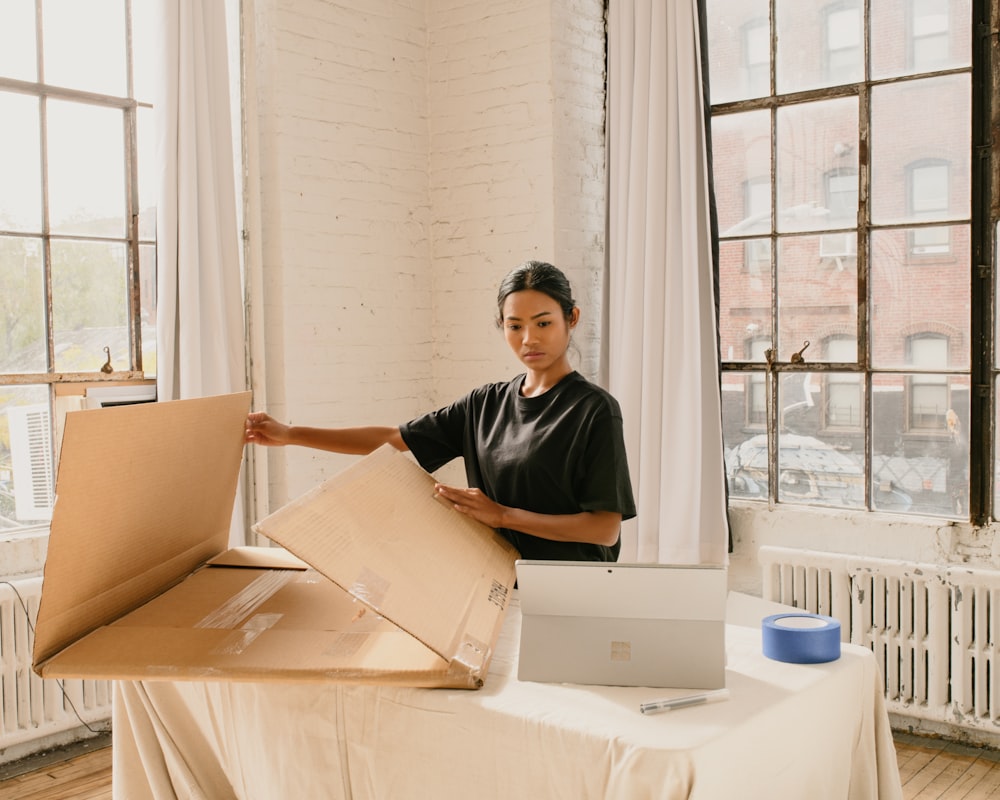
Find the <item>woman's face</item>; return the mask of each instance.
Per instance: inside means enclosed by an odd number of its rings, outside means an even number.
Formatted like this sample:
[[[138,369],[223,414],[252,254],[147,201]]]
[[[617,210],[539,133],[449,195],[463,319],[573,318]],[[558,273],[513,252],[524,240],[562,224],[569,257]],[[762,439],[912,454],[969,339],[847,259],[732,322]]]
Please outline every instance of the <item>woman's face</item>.
[[[502,320],[506,341],[519,360],[530,370],[543,373],[555,365],[563,368],[572,329],[576,325],[580,309],[574,308],[571,317],[567,320],[558,302],[543,292],[528,289],[512,293],[503,301]]]

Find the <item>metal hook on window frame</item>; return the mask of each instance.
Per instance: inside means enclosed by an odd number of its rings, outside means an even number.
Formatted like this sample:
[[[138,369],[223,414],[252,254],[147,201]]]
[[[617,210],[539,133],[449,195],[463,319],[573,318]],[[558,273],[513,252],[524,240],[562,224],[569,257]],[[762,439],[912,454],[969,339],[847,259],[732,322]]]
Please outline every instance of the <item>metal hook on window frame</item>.
[[[804,351],[810,346],[810,340],[804,340],[802,348],[798,351],[792,354],[790,359],[790,363],[804,363],[805,360],[803,356]]]

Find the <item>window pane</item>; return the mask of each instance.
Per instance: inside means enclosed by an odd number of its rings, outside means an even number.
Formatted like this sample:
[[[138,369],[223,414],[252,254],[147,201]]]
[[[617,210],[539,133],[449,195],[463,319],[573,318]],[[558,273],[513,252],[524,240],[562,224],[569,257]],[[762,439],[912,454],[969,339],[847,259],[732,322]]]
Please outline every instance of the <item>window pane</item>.
[[[771,296],[770,241],[759,240],[720,242],[720,336],[721,358],[725,361],[739,361],[747,358],[746,341],[756,342],[761,338],[769,339],[771,330]],[[751,356],[763,361],[763,352],[755,353],[751,350]]]
[[[779,232],[820,230],[854,225],[856,219],[844,214],[844,198],[830,199],[832,190],[843,194],[853,182],[855,198],[858,167],[858,102],[855,97],[794,105],[779,109],[777,119],[777,223]],[[828,205],[831,201],[838,203],[838,215],[835,219]],[[839,179],[833,187],[829,182],[832,176]]]
[[[766,388],[764,373],[729,372],[722,375],[723,432],[727,473],[730,495],[739,498],[766,500],[768,496],[768,463],[766,434],[758,432],[759,428],[747,425],[747,417],[752,416],[751,407],[760,401],[755,396]]]
[[[125,3],[121,0],[47,0],[42,4],[45,83],[109,95],[126,96]]]
[[[138,174],[139,216],[138,233],[140,240],[154,240],[156,231],[156,163],[154,122],[152,109],[138,108],[136,113]]]
[[[713,171],[715,175],[716,197],[719,219],[719,228],[722,236],[741,236],[770,232],[771,208],[770,184],[771,180],[770,114],[765,110],[720,116],[712,122]]]
[[[852,429],[860,432],[863,423],[862,406],[861,375],[854,373],[841,373],[831,372],[824,374],[825,386],[825,405],[824,414],[825,424],[828,429]],[[828,362],[849,363],[857,361],[857,343],[854,335],[834,335],[825,342],[824,355]]]
[[[864,76],[864,61],[862,7],[860,0],[845,0],[831,5],[829,0],[776,0],[777,53],[776,58],[776,81],[778,94],[852,83],[862,80]]]
[[[37,65],[35,25],[35,0],[4,0],[2,12],[3,16],[3,23],[0,27],[0,76],[33,82],[37,80]]]
[[[916,431],[923,430],[939,430],[943,427],[946,415],[948,403],[947,388],[939,377],[936,381],[928,376],[919,375],[913,378],[910,385],[910,430]]]
[[[55,233],[65,233],[124,237],[126,230],[126,193],[125,189],[123,116],[120,110],[68,102],[50,101],[48,105],[49,204],[51,229]]]
[[[0,533],[50,519],[54,492],[50,414],[47,386],[0,386]]]
[[[864,480],[861,453],[844,446],[838,437],[830,439],[828,435],[812,436],[788,432],[778,432],[778,501],[845,508],[862,508],[864,504]]]
[[[950,205],[949,199],[950,171],[947,163],[928,163],[924,162],[908,167],[909,201],[909,209],[914,218],[940,219],[946,216]]]
[[[711,101],[716,104],[768,95],[770,90],[770,41],[768,0],[707,0],[708,44],[710,55],[710,71]]]
[[[830,227],[839,227],[852,228],[856,226],[858,207],[858,176],[857,171],[851,168],[837,168],[826,175],[826,206],[829,210]]]
[[[45,305],[45,294],[42,261],[42,245],[40,239],[16,237],[0,237],[0,373],[45,372],[47,360],[44,311]]]
[[[825,360],[829,362],[848,363],[857,361],[857,346],[856,337],[852,334],[843,334],[841,335],[835,335],[827,339],[825,346]]]
[[[969,312],[971,301],[970,265],[971,247],[969,226],[957,225],[942,228],[881,230],[871,232],[870,281],[870,336],[872,365],[877,368],[896,368],[915,365],[907,351],[907,341],[920,333],[938,333],[948,342],[947,359],[939,365],[953,369],[968,369],[970,362],[971,319]],[[943,229],[949,247],[944,253],[927,252],[920,243],[933,234],[940,237]]]
[[[103,348],[109,348],[112,367],[116,370],[130,369],[127,321],[126,258],[125,244],[70,241],[52,242],[53,320],[56,356],[55,370],[70,372],[99,371],[110,355]]]
[[[133,0],[131,4],[133,32],[133,45],[132,49],[133,65],[133,97],[140,101],[151,102],[155,92],[156,58],[156,49],[149,44],[156,41],[157,31],[158,5],[144,0]]]
[[[39,100],[34,97],[0,91],[0,118],[3,122],[3,136],[4,146],[0,148],[0,230],[42,232],[41,172],[39,120]]]
[[[819,395],[821,382],[819,376],[811,374],[783,375],[779,386],[778,477],[778,501],[839,507],[859,508],[864,506],[864,481],[862,449],[863,437],[848,438],[841,434],[822,430],[823,410]]]
[[[157,364],[156,315],[156,245],[144,245],[139,248],[140,268],[140,294],[142,349],[142,365],[145,377],[155,377]]]
[[[971,62],[970,47],[971,0],[895,0],[895,2],[880,2],[871,20],[871,46],[872,78],[881,79],[912,74],[921,71],[932,71],[969,66]]]
[[[946,226],[930,227],[918,228],[911,231],[909,245],[911,254],[915,256],[932,256],[952,253],[951,228]]]
[[[899,501],[898,494],[905,494],[911,501],[905,510],[928,515],[962,517],[968,514],[968,442],[966,434],[969,416],[969,381],[966,376],[886,375],[873,376],[873,507],[882,510],[899,510],[891,506]],[[912,428],[913,403],[923,403],[931,401],[937,409],[927,420],[934,418],[938,424],[921,429]],[[913,392],[914,387],[928,389],[927,394]],[[935,377],[937,382],[919,383]]]
[[[927,205],[935,204],[929,218],[943,221],[968,218],[970,211],[970,87],[968,74],[960,74],[874,87],[872,91],[871,217],[874,224],[895,224],[928,220]]]
[[[825,237],[803,236],[780,238],[777,263],[779,307],[778,326],[778,360],[786,362],[808,342],[809,346],[801,353],[806,361],[830,360],[819,343],[831,335],[857,330],[857,280],[855,259],[847,256],[835,257],[821,253]]]
[[[948,343],[946,338],[942,336],[915,336],[910,342],[908,365],[930,369],[948,366]]]
[[[860,375],[848,373],[827,373],[825,376],[826,382],[825,413],[825,425],[827,429],[847,429],[860,431],[863,423]]]

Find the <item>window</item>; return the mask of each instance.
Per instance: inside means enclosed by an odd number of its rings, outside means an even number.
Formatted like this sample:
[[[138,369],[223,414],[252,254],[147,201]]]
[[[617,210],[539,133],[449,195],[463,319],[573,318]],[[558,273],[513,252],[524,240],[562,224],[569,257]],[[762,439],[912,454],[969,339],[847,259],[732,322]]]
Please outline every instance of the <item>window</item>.
[[[909,431],[934,431],[943,433],[946,429],[946,419],[949,406],[947,379],[945,375],[915,374],[909,378],[908,427]],[[909,337],[907,343],[909,365],[916,368],[931,370],[946,368],[948,357],[948,340],[943,336],[932,334],[922,334]]]
[[[858,185],[857,169],[837,167],[827,172],[824,177],[825,206],[827,210],[828,227],[833,228],[848,226],[854,228],[857,219]],[[820,258],[833,260],[838,269],[844,269],[844,259],[855,259],[857,252],[857,236],[855,230],[843,233],[833,233],[825,234],[820,237]],[[840,143],[834,146],[835,152],[846,153],[852,145]]]
[[[0,41],[0,119],[4,119],[4,146],[0,154],[0,365],[0,533],[45,521],[51,515],[53,464],[63,414],[81,406],[89,384],[148,384],[155,373],[155,205],[149,160],[151,113],[149,48],[134,45],[148,38],[150,4],[113,0],[80,3],[73,0],[47,0],[36,7],[34,0],[14,0],[4,4]]]
[[[846,168],[836,168],[826,173],[824,177],[826,206],[829,211],[830,227],[848,226],[853,227],[857,219],[858,185],[858,177],[856,169]],[[839,144],[834,146],[835,152],[843,153],[850,145]]]
[[[828,430],[836,429],[853,431],[860,430],[863,421],[860,376],[855,373],[829,372],[825,377],[824,423]],[[857,344],[854,336],[838,335],[829,337],[825,343],[825,355],[827,361],[849,363],[856,361],[857,355]]]
[[[857,66],[862,62],[861,41],[861,13],[859,8],[848,5],[830,6],[825,12],[824,50],[826,79],[830,84],[854,80]]]
[[[770,30],[766,19],[755,19],[745,24],[742,31],[742,44],[743,66],[746,77],[746,95],[756,97],[765,96],[770,93],[770,61],[769,57],[770,47]]]
[[[758,372],[747,375],[747,406],[746,423],[748,427],[762,427],[766,425],[767,419],[767,388],[765,374]],[[769,346],[770,339],[762,337],[755,337],[747,341],[747,356],[750,361],[765,361],[765,353]]]
[[[769,220],[771,204],[770,199],[770,179],[758,177],[744,181],[744,219],[753,222],[750,224],[763,223],[764,230],[769,226],[765,221]],[[770,241],[766,239],[749,239],[746,244],[746,271],[752,275],[757,275],[770,272]]]
[[[740,94],[713,54],[738,50],[742,28],[763,16],[757,0],[708,0],[709,85],[726,84],[726,101],[713,105],[711,127],[715,196],[719,218],[720,352],[725,392],[723,428],[732,496],[772,503],[808,504],[987,521],[994,509],[992,463],[977,463],[976,437],[993,430],[994,399],[971,387],[997,385],[998,370],[992,362],[994,271],[994,250],[996,191],[988,183],[998,156],[988,149],[993,99],[991,61],[998,64],[998,41],[972,52],[973,29],[995,30],[991,4],[962,0],[889,3],[811,0],[771,3],[769,68],[773,75],[772,95]],[[950,466],[949,420],[957,420],[969,442],[969,473],[979,472],[983,480],[968,480],[968,502],[950,497],[945,476],[960,473]],[[751,227],[746,198],[732,189],[766,174],[771,190],[753,189],[772,203],[770,224]],[[755,282],[743,266],[750,240],[768,241],[771,272]],[[772,350],[773,362],[764,363],[745,351],[749,323],[761,326],[753,347]],[[757,385],[770,386],[775,402],[760,407]],[[989,152],[991,167],[977,157]]]
[[[909,0],[908,7],[909,56],[911,69],[915,71],[930,71],[947,66],[949,61],[949,51],[950,21],[949,0]]]
[[[906,166],[907,189],[907,199],[909,214],[915,221],[924,220],[940,220],[947,219],[949,210],[950,176],[948,163],[928,159]],[[909,243],[911,254],[920,256],[949,253],[950,248],[948,227],[941,226],[915,228],[910,232]]]

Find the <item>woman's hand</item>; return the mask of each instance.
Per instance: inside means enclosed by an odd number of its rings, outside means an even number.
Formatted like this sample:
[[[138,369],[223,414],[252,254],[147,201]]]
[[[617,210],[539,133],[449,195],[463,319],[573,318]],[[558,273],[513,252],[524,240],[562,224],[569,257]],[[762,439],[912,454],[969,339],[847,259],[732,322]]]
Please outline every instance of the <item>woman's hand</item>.
[[[281,446],[289,443],[289,426],[275,420],[264,412],[254,412],[247,416],[245,427],[245,442],[261,445],[272,446]]]
[[[467,515],[492,528],[504,527],[503,523],[505,508],[491,499],[478,489],[458,488],[442,484],[435,484],[435,491],[438,498],[444,501],[457,511]]]

